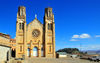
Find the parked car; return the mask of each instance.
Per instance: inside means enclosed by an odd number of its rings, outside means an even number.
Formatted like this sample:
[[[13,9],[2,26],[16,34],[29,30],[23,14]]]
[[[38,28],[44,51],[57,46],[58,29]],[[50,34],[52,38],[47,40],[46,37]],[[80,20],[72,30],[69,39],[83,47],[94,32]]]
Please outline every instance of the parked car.
[[[94,57],[90,58],[90,61],[95,61],[99,62],[100,60],[100,56],[92,56]]]
[[[84,55],[79,57],[81,58],[79,59],[85,59],[90,60],[91,57],[92,59],[92,56],[88,55]]]

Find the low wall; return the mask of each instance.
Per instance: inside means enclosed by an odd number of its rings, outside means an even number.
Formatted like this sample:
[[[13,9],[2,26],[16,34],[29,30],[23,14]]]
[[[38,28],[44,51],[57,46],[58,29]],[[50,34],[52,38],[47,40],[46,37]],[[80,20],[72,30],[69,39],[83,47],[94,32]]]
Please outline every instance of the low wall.
[[[12,61],[7,61],[7,63],[28,63],[28,60],[10,60]]]

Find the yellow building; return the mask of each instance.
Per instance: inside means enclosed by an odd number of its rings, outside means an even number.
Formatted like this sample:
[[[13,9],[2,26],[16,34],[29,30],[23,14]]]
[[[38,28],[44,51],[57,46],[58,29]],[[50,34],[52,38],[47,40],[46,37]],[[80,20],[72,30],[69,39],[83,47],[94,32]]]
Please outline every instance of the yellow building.
[[[15,57],[16,47],[16,39],[10,39],[10,43],[11,49],[11,56],[14,57]]]
[[[25,54],[26,59],[28,57],[48,57],[55,58],[55,28],[54,15],[52,11],[52,8],[51,7],[45,8],[44,24],[41,23],[36,17],[35,15],[35,19],[32,21],[27,25],[26,22],[26,8],[23,6],[19,6],[21,7],[18,7],[17,19],[16,26],[16,58],[21,58],[23,54],[24,56]]]
[[[11,50],[14,51],[16,50],[16,39],[10,39],[10,42]]]

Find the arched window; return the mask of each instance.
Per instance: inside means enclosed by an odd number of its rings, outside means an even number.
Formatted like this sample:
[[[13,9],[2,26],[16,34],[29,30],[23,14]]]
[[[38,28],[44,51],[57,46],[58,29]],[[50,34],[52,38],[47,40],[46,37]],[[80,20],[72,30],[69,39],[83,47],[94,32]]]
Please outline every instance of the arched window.
[[[21,17],[23,14],[23,10],[21,10]]]
[[[24,23],[22,23],[22,30],[24,30]]]
[[[49,29],[49,22],[48,24],[48,31]]]
[[[21,23],[19,23],[19,29],[21,29]]]
[[[49,18],[50,16],[50,10],[49,12]]]
[[[23,11],[23,16],[25,12],[26,11]]]
[[[50,24],[50,30],[52,30],[52,24]]]
[[[48,22],[48,30],[52,30],[52,24],[49,24]]]

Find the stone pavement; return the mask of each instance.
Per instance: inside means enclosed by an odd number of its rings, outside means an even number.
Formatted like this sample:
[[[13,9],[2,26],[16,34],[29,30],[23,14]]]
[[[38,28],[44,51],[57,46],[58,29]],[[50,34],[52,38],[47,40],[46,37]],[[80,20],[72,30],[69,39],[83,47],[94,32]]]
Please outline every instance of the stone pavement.
[[[58,58],[29,58],[25,60],[28,60],[28,63],[67,63],[67,60],[63,59],[58,60],[60,59]]]
[[[100,62],[96,62],[88,60],[81,59],[77,58],[27,58],[24,60],[14,60],[7,62],[10,63],[18,63],[18,61],[21,61],[23,63],[100,63]]]
[[[28,58],[25,60],[28,60],[28,63],[98,63],[100,62],[96,62],[92,61],[92,62],[88,60],[85,60],[77,58],[73,59],[69,58]]]

